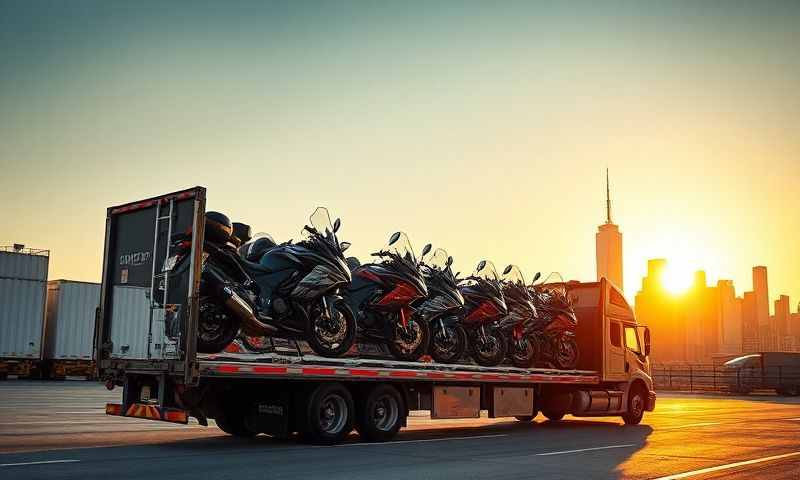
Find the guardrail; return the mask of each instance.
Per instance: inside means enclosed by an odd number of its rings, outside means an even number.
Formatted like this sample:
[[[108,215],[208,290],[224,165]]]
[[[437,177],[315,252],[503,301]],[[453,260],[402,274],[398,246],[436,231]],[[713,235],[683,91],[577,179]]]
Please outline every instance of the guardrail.
[[[658,390],[728,392],[733,393],[747,393],[757,390],[774,390],[781,394],[795,395],[800,394],[800,367],[795,365],[775,366],[764,368],[749,368],[731,369],[720,365],[702,364],[689,364],[687,365],[653,365],[652,370],[655,387]]]

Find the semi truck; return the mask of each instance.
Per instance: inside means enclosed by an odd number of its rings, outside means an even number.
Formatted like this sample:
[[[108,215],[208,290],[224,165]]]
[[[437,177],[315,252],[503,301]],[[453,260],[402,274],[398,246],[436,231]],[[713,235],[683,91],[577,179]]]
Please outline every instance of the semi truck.
[[[762,352],[743,355],[730,360],[723,365],[722,372],[730,392],[746,394],[754,390],[774,390],[778,395],[793,396],[800,396],[800,352]]]
[[[639,324],[621,292],[605,278],[595,282],[569,282],[564,285],[573,301],[578,320],[579,366],[574,370],[547,368],[483,367],[467,363],[446,365],[429,362],[406,362],[351,354],[342,358],[323,358],[304,353],[303,349],[253,353],[234,349],[214,354],[196,353],[206,189],[197,187],[107,209],[100,307],[98,314],[96,356],[97,374],[109,388],[122,387],[121,402],[106,404],[106,414],[186,424],[191,416],[204,426],[213,418],[220,429],[233,436],[252,436],[262,433],[282,438],[295,433],[311,443],[325,444],[340,443],[354,428],[365,441],[388,441],[404,426],[411,410],[430,410],[432,419],[478,418],[484,410],[490,418],[508,417],[529,423],[540,413],[553,422],[565,416],[621,416],[626,424],[639,424],[645,411],[653,411],[656,399],[650,369],[650,335],[647,327]],[[177,232],[191,232],[191,266],[185,273],[168,271],[171,237]]]

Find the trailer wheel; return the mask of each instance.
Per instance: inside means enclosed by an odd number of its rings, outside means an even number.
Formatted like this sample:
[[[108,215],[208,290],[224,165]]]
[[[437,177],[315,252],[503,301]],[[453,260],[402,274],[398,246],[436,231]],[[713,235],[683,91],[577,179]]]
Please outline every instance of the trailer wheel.
[[[257,433],[248,428],[245,421],[244,410],[240,409],[226,408],[223,415],[218,416],[215,420],[216,424],[222,431],[230,435],[240,437],[245,437],[249,438],[257,435]]]
[[[354,404],[351,394],[345,387],[338,383],[322,383],[312,390],[305,402],[302,435],[305,441],[317,444],[330,445],[338,443],[344,439],[353,428],[354,420]]]
[[[561,420],[564,416],[566,412],[562,410],[553,410],[543,409],[542,412],[547,419],[552,422],[557,422]]]
[[[627,412],[621,416],[627,425],[636,425],[641,422],[644,412],[646,401],[645,393],[641,387],[635,386],[629,394],[628,405]]]
[[[359,402],[357,409],[356,429],[364,440],[371,442],[382,442],[390,440],[395,436],[401,427],[404,415],[403,399],[397,389],[389,385],[380,384],[369,389]]]

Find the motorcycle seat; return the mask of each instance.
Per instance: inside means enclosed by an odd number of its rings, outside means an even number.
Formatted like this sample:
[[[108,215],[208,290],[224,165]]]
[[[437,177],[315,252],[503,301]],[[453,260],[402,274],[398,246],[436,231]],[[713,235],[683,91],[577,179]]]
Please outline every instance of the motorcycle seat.
[[[255,276],[274,273],[275,271],[267,266],[260,263],[252,262],[246,259],[241,259],[240,261],[245,270],[250,274]]]
[[[246,243],[239,248],[240,257],[244,260],[251,263],[257,263],[266,252],[278,245],[270,238],[265,236],[247,243]]]

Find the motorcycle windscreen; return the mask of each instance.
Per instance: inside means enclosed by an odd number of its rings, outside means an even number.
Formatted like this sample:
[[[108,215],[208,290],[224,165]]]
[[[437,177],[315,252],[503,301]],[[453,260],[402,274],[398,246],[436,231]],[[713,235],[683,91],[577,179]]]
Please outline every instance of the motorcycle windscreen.
[[[184,341],[189,320],[190,284],[192,280],[192,253],[186,250],[181,257],[178,249],[173,247],[169,237],[179,234],[191,234],[194,230],[196,216],[202,202],[196,202],[198,191],[194,189],[109,210],[106,251],[106,259],[102,305],[103,337],[109,348],[104,353],[111,358],[146,360],[175,359],[184,358]]]

